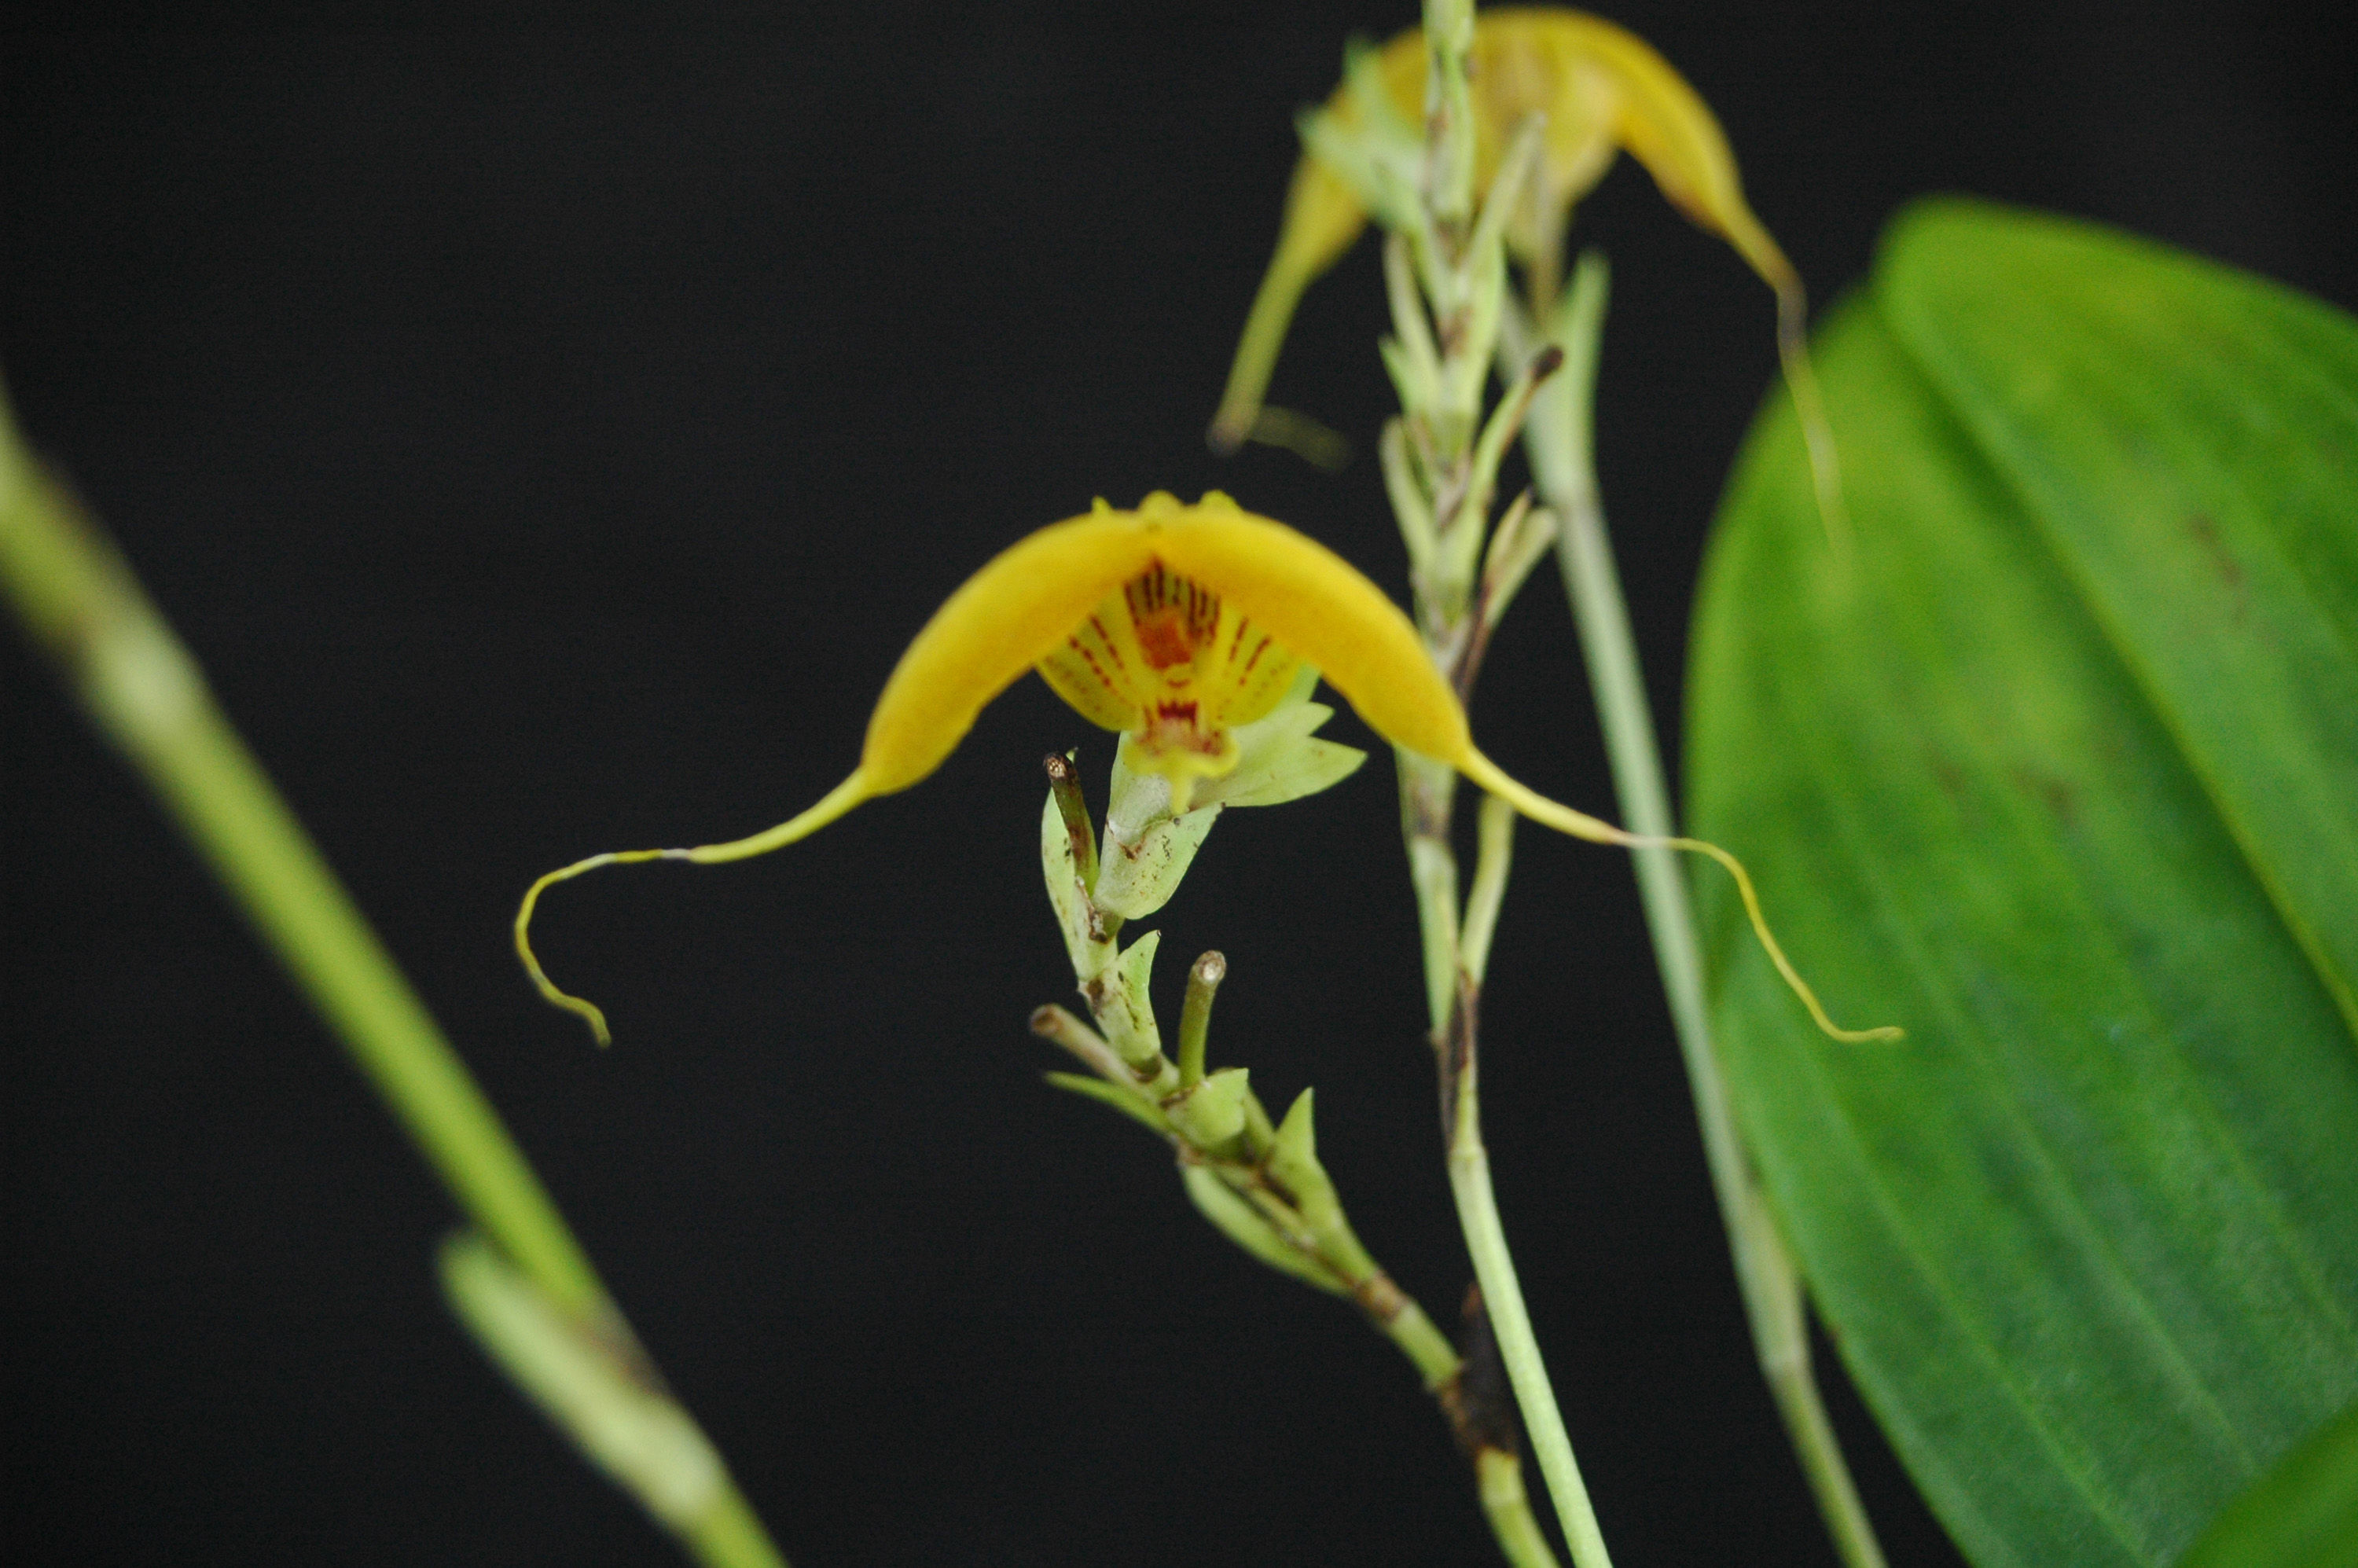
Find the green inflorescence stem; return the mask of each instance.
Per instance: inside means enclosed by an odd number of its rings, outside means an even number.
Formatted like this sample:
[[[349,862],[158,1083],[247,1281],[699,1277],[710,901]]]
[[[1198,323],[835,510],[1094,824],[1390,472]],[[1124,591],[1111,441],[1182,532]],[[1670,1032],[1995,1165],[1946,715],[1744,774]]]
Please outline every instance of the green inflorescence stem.
[[[1496,1201],[1486,1149],[1479,1133],[1477,1075],[1461,1072],[1455,1085],[1456,1125],[1447,1156],[1451,1185],[1466,1239],[1500,1353],[1521,1411],[1535,1459],[1554,1499],[1571,1558],[1581,1568],[1608,1568],[1609,1555],[1576,1462],[1529,1317]]]
[[[1744,1150],[1711,1037],[1701,959],[1682,865],[1670,849],[1643,848],[1631,850],[1650,934],[1693,1096],[1700,1129],[1758,1357],[1823,1516],[1847,1568],[1884,1568],[1884,1558],[1847,1468],[1813,1377],[1799,1279]],[[1610,281],[1605,259],[1594,251],[1582,255],[1565,296],[1553,306],[1544,341],[1563,351],[1563,367],[1537,397],[1525,430],[1526,447],[1541,493],[1558,518],[1558,556],[1600,719],[1624,823],[1635,834],[1667,838],[1678,833],[1625,600],[1607,533],[1593,463],[1592,411],[1600,331]],[[1502,337],[1500,373],[1511,376],[1544,345],[1528,323]]]

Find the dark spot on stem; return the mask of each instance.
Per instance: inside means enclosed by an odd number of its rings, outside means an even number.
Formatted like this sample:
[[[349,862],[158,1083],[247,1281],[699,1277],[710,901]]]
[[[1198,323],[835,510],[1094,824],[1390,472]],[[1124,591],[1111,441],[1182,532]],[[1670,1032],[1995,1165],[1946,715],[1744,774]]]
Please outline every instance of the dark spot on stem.
[[[1390,1325],[1409,1305],[1408,1298],[1381,1269],[1377,1271],[1353,1285],[1352,1292],[1354,1298],[1368,1316],[1380,1325]]]
[[[1520,1433],[1511,1393],[1478,1284],[1469,1284],[1463,1306],[1463,1323],[1459,1348],[1464,1362],[1454,1382],[1438,1392],[1458,1445],[1470,1460],[1487,1448],[1515,1455],[1520,1450]]]

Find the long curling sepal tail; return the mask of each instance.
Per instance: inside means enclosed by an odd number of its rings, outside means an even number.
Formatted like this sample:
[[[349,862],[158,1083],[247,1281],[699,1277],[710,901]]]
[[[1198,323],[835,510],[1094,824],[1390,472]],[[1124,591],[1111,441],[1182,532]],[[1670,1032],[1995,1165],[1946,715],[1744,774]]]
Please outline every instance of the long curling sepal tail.
[[[525,970],[543,997],[552,1004],[583,1017],[600,1048],[611,1044],[611,1034],[601,1010],[586,1000],[562,991],[547,978],[530,944],[529,926],[541,895],[548,887],[605,866],[661,860],[716,863],[754,857],[791,844],[838,819],[877,793],[861,769],[858,770],[815,806],[785,822],[746,838],[693,848],[608,852],[590,857],[540,876],[525,892],[514,923],[514,943]]]

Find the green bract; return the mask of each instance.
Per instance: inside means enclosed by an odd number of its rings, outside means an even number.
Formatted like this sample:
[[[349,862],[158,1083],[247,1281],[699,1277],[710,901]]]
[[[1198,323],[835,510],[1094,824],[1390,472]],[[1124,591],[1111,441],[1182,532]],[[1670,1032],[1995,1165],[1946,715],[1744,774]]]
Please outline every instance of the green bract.
[[[1856,524],[1846,560],[1829,553],[1794,423],[1775,397],[1732,483],[1696,615],[1689,749],[1693,827],[1744,856],[1832,1007],[1904,1024],[1899,1045],[1832,1045],[1797,1023],[1720,884],[1701,882],[1726,1069],[1767,1184],[1847,1365],[1937,1512],[1976,1563],[2170,1563],[2224,1505],[2358,1395],[2358,324],[2269,283],[2086,225],[1954,202],[1916,208],[1894,227],[1871,285],[1824,336],[1821,363]]]

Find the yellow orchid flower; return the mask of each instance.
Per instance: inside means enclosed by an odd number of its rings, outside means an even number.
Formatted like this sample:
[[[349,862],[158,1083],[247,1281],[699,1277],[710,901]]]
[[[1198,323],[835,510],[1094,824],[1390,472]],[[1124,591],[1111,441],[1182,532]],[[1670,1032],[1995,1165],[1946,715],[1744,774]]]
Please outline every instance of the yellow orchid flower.
[[[955,749],[985,705],[1031,668],[1093,723],[1122,732],[1128,765],[1169,778],[1174,813],[1184,811],[1195,780],[1226,773],[1238,761],[1230,728],[1267,715],[1307,659],[1379,735],[1444,762],[1534,820],[1589,841],[1627,846],[1659,844],[1709,855],[1732,873],[1761,944],[1823,1031],[1841,1040],[1895,1037],[1897,1032],[1837,1030],[1772,938],[1744,867],[1725,850],[1701,840],[1645,838],[1540,795],[1506,774],[1475,747],[1464,711],[1404,614],[1378,587],[1328,548],[1214,492],[1191,506],[1158,492],[1130,512],[1107,506],[1041,529],[1000,554],[950,596],[902,655],[872,713],[860,762],[848,778],[809,809],[757,835],[722,844],[600,854],[544,875],[526,892],[514,926],[519,957],[546,999],[587,1019],[602,1045],[610,1038],[600,1011],[550,983],[530,948],[527,927],[546,887],[605,865],[663,859],[713,863],[754,857],[801,839],[870,799],[910,787],[930,774]]]
[[[1563,236],[1572,206],[1603,178],[1617,150],[1626,149],[1650,170],[1665,198],[1697,225],[1728,242],[1778,297],[1779,357],[1801,413],[1829,529],[1839,529],[1840,502],[1832,446],[1805,351],[1806,296],[1800,276],[1746,202],[1735,160],[1723,131],[1701,97],[1650,45],[1616,24],[1568,8],[1487,9],[1476,16],[1468,70],[1476,119],[1476,186],[1487,189],[1518,127],[1532,114],[1546,116],[1537,170],[1507,233],[1511,246],[1531,272],[1538,298],[1552,297],[1560,276]],[[1357,192],[1325,163],[1306,152],[1295,167],[1276,251],[1257,293],[1209,438],[1217,450],[1232,450],[1252,433],[1293,314],[1304,290],[1347,252],[1368,220]],[[1381,50],[1378,69],[1391,101],[1405,119],[1422,117],[1427,68],[1424,33],[1414,28],[1395,36]],[[1357,114],[1347,86],[1338,89],[1324,111],[1347,126]]]

